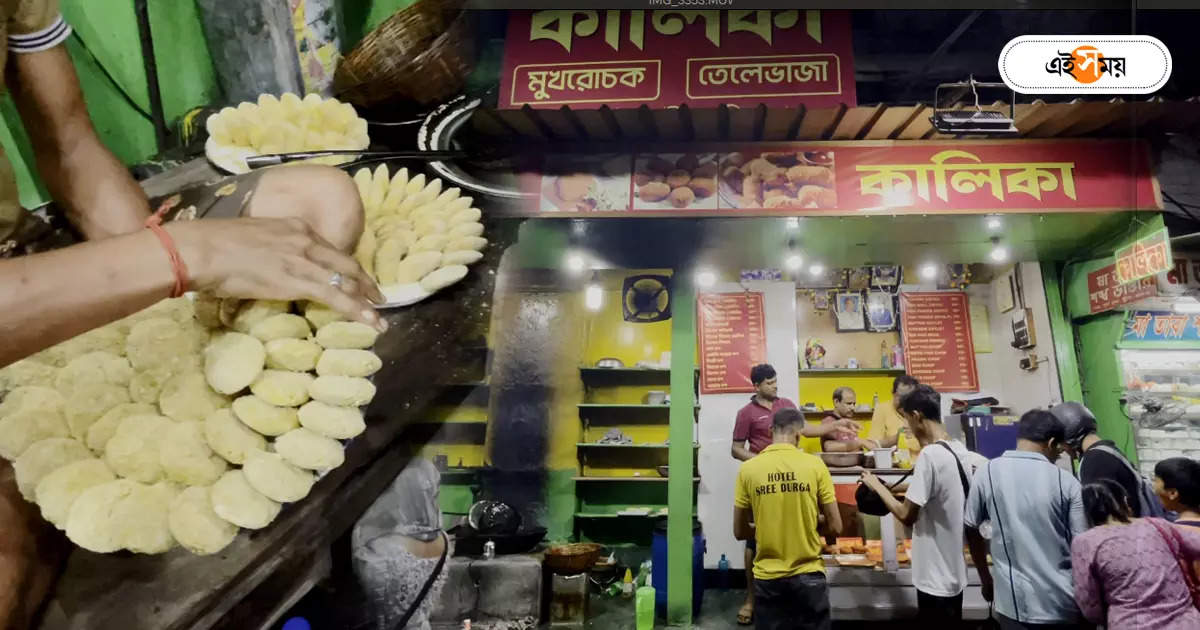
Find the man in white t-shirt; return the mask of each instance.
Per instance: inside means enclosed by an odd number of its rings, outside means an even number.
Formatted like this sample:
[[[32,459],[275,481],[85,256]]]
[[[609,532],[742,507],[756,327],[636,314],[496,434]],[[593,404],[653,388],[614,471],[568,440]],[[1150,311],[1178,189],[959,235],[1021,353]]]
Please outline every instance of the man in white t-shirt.
[[[968,451],[962,443],[950,439],[940,419],[940,395],[928,385],[920,385],[900,401],[899,412],[922,447],[915,464],[904,502],[898,501],[876,476],[864,471],[862,482],[876,492],[899,521],[913,527],[912,568],[913,583],[917,590],[920,621],[957,623],[962,617],[962,596],[967,583],[967,573],[963,550],[964,530],[964,511],[969,482],[977,466],[987,459]]]

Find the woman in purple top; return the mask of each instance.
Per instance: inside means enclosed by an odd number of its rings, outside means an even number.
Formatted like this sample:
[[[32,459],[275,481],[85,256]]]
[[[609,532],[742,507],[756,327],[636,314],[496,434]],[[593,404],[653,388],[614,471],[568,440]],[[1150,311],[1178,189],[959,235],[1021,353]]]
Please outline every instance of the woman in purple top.
[[[1181,554],[1190,560],[1200,559],[1200,533],[1191,528],[1177,527],[1162,519],[1132,518],[1127,495],[1120,485],[1108,479],[1083,486],[1082,495],[1085,512],[1091,528],[1071,542],[1075,597],[1082,613],[1090,622],[1121,630],[1193,630],[1200,627],[1200,613],[1188,592],[1180,564],[1171,546],[1179,546]],[[1165,537],[1171,531],[1178,532],[1177,542],[1168,543]]]

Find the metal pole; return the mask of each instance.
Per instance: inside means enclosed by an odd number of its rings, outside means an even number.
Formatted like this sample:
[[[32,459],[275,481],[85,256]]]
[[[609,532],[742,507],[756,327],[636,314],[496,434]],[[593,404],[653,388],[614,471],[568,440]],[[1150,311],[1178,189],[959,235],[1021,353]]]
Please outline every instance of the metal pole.
[[[135,0],[134,5],[138,27],[149,96],[150,110],[154,127],[156,143],[156,152],[163,150],[167,143],[167,130],[159,83],[157,73],[157,67],[148,12],[148,0]]]
[[[672,626],[686,627],[691,625],[693,578],[693,503],[694,449],[696,413],[695,406],[695,294],[690,272],[677,269],[672,282],[672,308],[669,449],[668,510],[668,574],[667,621]]]

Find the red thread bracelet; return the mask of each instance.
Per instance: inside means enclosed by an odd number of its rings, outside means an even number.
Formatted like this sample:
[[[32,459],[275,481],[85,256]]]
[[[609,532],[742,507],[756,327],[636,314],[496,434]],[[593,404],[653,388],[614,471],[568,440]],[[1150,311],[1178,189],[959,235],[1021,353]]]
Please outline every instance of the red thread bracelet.
[[[162,226],[162,220],[166,213],[181,202],[181,196],[173,195],[162,203],[156,212],[147,218],[144,225],[155,234],[166,251],[171,264],[175,281],[170,297],[174,298],[181,297],[186,290],[189,278],[187,268],[171,236]]]

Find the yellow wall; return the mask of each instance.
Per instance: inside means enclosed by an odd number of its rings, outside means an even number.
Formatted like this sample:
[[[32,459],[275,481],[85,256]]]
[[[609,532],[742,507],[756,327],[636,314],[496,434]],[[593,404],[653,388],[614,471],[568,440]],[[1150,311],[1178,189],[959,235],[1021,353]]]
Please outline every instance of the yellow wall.
[[[601,358],[618,358],[630,369],[640,361],[661,362],[663,352],[671,349],[671,320],[652,323],[633,323],[624,321],[622,310],[622,288],[625,277],[640,274],[672,275],[670,270],[612,270],[597,273],[595,280],[604,288],[602,307],[596,312],[584,310],[587,317],[587,332],[582,366],[593,366]],[[667,449],[625,449],[618,452],[589,450],[589,462],[582,474],[594,476],[632,476],[635,471],[644,476],[657,476],[656,466],[666,464]],[[609,429],[618,428],[636,443],[663,443],[668,437],[667,412],[664,408],[661,421],[653,423],[608,423],[590,426],[581,437],[581,442],[597,442]],[[597,386],[584,391],[580,402],[602,404],[644,404],[647,392],[654,390],[670,391],[666,383],[659,385],[645,385]],[[577,299],[582,306],[584,297],[581,293]]]

